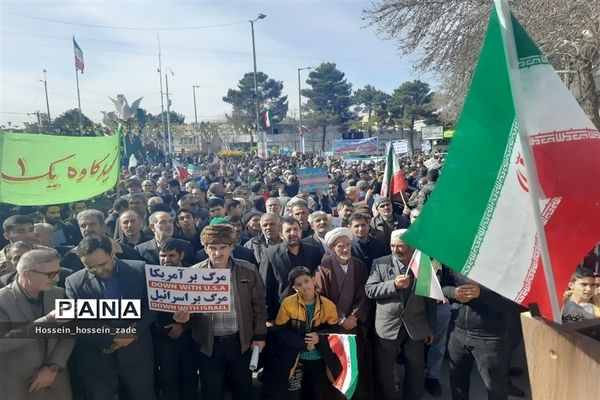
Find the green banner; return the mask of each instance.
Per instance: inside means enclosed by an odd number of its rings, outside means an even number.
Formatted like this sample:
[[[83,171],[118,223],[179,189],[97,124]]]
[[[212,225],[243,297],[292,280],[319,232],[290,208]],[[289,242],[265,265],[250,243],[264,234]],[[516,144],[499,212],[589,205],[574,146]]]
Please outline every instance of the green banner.
[[[19,205],[46,205],[66,203],[90,198],[109,190],[116,184],[119,174],[119,157],[120,133],[118,132],[111,136],[97,137],[73,137],[37,134],[0,132],[0,202]]]

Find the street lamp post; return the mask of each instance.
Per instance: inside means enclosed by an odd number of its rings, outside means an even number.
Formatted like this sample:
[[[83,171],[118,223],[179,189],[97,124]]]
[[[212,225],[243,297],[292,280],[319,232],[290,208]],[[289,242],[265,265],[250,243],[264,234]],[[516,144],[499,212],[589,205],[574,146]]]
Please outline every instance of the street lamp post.
[[[165,72],[165,85],[166,93],[167,113],[166,118],[167,126],[168,148],[168,154],[173,156],[173,147],[171,130],[170,121],[170,109],[171,101],[169,97],[168,76]],[[168,68],[166,69],[171,73],[172,77],[174,75],[173,71]]]
[[[193,91],[194,109],[195,119],[196,129],[198,125],[197,111],[196,96],[195,89],[200,87],[197,85],[193,85]]]
[[[257,139],[261,140],[263,146],[266,146],[259,134],[260,130],[259,104],[257,81],[256,51],[255,48],[254,23],[257,21],[266,17],[265,14],[260,13],[256,19],[249,21],[251,25],[252,40],[253,58],[254,76],[255,98],[256,129]],[[252,134],[250,132],[251,148],[254,144]]]
[[[45,94],[47,110],[48,124],[48,128],[50,128],[51,120],[49,105],[48,92],[47,88],[46,69],[43,70],[44,76],[44,78],[43,83],[44,81]]]
[[[195,89],[200,87],[197,85],[193,85],[193,96],[194,104],[195,124],[195,130],[197,131],[199,128],[198,124],[197,109],[196,96]],[[200,137],[201,135],[196,134],[196,138],[199,152],[201,148],[200,144],[201,142]]]
[[[313,68],[311,67],[302,67],[304,68],[299,68],[297,69],[298,75],[298,88],[299,110],[299,133],[301,137],[301,147],[302,153],[305,153],[305,140],[304,135],[302,131],[303,124],[302,123],[302,111],[301,90],[301,86],[300,71],[305,70],[309,70]]]

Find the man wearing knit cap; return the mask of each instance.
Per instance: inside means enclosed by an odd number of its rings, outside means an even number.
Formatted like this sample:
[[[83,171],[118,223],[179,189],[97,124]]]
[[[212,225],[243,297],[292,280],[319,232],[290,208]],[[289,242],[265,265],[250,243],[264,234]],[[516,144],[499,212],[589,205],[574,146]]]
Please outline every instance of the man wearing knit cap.
[[[208,225],[202,232],[201,239],[209,258],[191,267],[203,270],[212,269],[231,269],[231,286],[230,299],[232,306],[229,312],[210,314],[194,314],[192,318],[192,336],[200,347],[200,376],[203,400],[217,400],[224,399],[227,385],[231,388],[233,400],[247,399],[252,390],[252,376],[248,367],[250,360],[252,347],[257,346],[261,352],[265,345],[266,333],[265,289],[261,278],[254,266],[242,260],[233,259],[231,255],[236,238],[235,232],[231,226],[223,224]],[[186,323],[190,318],[189,312],[181,310],[174,314],[174,320],[179,323]]]
[[[393,208],[393,203],[386,197],[378,197],[374,204],[374,207],[378,214],[371,222],[371,227],[375,230],[382,231],[385,235],[386,244],[390,240],[391,232],[396,229],[405,229],[410,225],[410,221],[407,215],[395,216]],[[406,212],[411,211],[406,208]]]
[[[244,214],[243,219],[246,230],[247,236],[248,236],[246,241],[253,237],[257,236],[261,234],[260,219],[262,213],[256,210],[252,210]]]
[[[219,217],[211,219],[209,226],[225,224],[232,227],[236,233],[235,241],[232,247],[231,255],[233,258],[246,261],[258,268],[258,263],[252,251],[246,248],[239,243],[240,235],[236,230],[234,220],[241,219],[238,217]],[[206,249],[200,249],[195,255],[198,262],[208,259],[208,255]],[[241,221],[237,223],[241,226]]]
[[[406,371],[402,399],[420,399],[424,391],[425,376],[424,351],[425,344],[429,344],[433,341],[432,329],[435,324],[436,304],[434,299],[415,295],[415,278],[413,272],[407,267],[415,250],[402,240],[405,228],[391,232],[390,246],[392,255],[379,258],[373,261],[373,266],[365,287],[366,295],[376,302],[375,322],[376,342],[376,375],[379,379],[379,387],[382,399],[394,399],[399,398],[394,372],[397,356],[402,352],[405,362]]]
[[[372,360],[368,337],[370,329],[370,318],[372,302],[365,294],[365,287],[369,274],[369,270],[365,263],[351,255],[351,248],[353,235],[350,229],[343,227],[332,229],[325,236],[325,242],[333,254],[324,256],[315,274],[315,279],[317,290],[321,295],[331,300],[336,304],[340,320],[339,324],[345,333],[357,335],[357,347],[360,382],[358,392],[360,398],[373,399],[372,368]]]

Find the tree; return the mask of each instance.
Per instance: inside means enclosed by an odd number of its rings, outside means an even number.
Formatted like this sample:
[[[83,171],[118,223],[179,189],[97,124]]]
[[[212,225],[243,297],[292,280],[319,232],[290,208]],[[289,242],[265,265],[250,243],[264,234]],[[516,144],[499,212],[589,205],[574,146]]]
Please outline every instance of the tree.
[[[387,103],[391,97],[389,94],[377,89],[370,85],[366,85],[363,89],[357,89],[352,96],[352,101],[355,106],[354,111],[358,113],[362,112],[367,113],[367,122],[360,120],[359,125],[362,129],[367,129],[370,138],[374,127],[381,128],[382,122],[384,122],[387,111]]]
[[[79,121],[79,109],[71,109],[66,111],[53,120],[51,130],[56,134],[68,136],[95,136],[98,130],[103,131],[98,127],[83,113],[81,115],[82,124],[80,130]]]
[[[417,119],[433,119],[434,116],[432,100],[435,94],[430,91],[429,85],[419,80],[404,82],[401,86],[394,90],[393,94],[389,102],[388,110],[393,119],[396,123],[396,126],[406,127],[410,129],[409,144],[414,151],[414,124]]]
[[[325,151],[326,130],[328,125],[345,125],[351,118],[351,114],[349,108],[352,103],[351,94],[352,85],[345,78],[345,74],[336,68],[336,63],[325,62],[310,72],[307,83],[311,88],[302,90],[302,95],[308,98],[306,106],[308,113],[306,117],[307,122],[314,126],[320,126],[322,130],[322,151]]]
[[[231,115],[227,116],[228,121],[239,130],[246,130],[250,127],[250,134],[252,139],[252,131],[256,131],[256,113],[254,77],[254,72],[245,73],[242,79],[238,83],[238,89],[229,89],[226,96],[223,97],[223,101],[232,105],[233,109]],[[261,114],[270,108],[272,123],[278,123],[287,115],[288,107],[287,96],[282,96],[283,82],[269,78],[268,75],[262,72],[257,72],[256,76],[258,92],[258,109]]]
[[[379,0],[363,13],[364,17],[384,38],[396,40],[401,54],[419,54],[419,60],[415,67],[419,70],[430,70],[441,78],[444,97],[443,111],[446,119],[455,118],[462,105],[478,56],[492,2],[476,0]],[[600,1],[576,0],[549,2],[545,0],[510,0],[511,9],[556,69],[560,71],[567,85],[576,84],[579,89],[578,99],[583,109],[596,126],[600,128],[600,119],[597,88],[593,79],[600,57],[600,30],[598,24],[600,17]]]

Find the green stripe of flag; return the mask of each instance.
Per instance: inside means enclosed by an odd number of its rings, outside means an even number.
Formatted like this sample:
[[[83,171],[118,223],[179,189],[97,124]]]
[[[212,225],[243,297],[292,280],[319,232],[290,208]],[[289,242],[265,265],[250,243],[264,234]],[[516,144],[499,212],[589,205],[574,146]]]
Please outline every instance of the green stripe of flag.
[[[351,379],[350,384],[348,388],[344,394],[347,399],[350,399],[353,395],[356,389],[358,382],[358,366],[357,353],[356,336],[352,335],[347,336],[348,341],[351,361],[351,371],[349,371],[351,374]]]
[[[485,208],[494,207],[490,202],[505,155],[505,151],[510,144],[510,135],[515,113],[499,22],[497,14],[492,12],[480,57],[443,170],[443,174],[417,220],[403,236],[403,240],[456,270],[462,271],[469,256],[479,228],[485,229]]]
[[[415,294],[421,296],[429,297],[431,287],[432,271],[430,257],[422,253],[421,252],[419,265],[418,278],[416,279]]]

